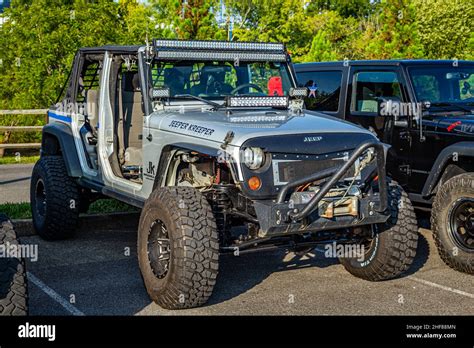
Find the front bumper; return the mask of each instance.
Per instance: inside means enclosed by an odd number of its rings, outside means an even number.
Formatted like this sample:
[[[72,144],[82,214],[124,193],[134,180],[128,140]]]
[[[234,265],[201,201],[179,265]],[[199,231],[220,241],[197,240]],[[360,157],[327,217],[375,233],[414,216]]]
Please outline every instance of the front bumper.
[[[330,230],[382,223],[386,222],[389,217],[387,210],[388,202],[387,180],[385,170],[385,153],[383,144],[374,139],[364,142],[354,150],[348,160],[343,165],[325,170],[288,183],[281,190],[276,200],[270,200],[254,201],[254,207],[260,226],[261,236],[273,236]],[[355,204],[353,199],[349,205],[353,206],[357,204],[354,210],[348,207],[348,214],[327,214],[327,207],[331,205],[326,195],[345,174],[362,154],[368,148],[373,148],[376,156],[376,169],[378,177],[378,192],[365,196],[357,197]],[[305,204],[294,204],[287,200],[288,195],[298,187],[302,185],[326,178],[329,178],[317,193]]]

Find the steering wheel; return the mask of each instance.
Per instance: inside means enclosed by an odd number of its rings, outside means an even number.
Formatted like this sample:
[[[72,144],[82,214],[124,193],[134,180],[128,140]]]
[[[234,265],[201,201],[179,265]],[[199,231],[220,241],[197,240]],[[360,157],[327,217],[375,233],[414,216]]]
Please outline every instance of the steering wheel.
[[[247,84],[243,84],[235,88],[230,92],[232,94],[230,95],[235,95],[236,93],[242,89],[246,88],[251,87],[258,90],[260,93],[264,93],[263,89],[259,86],[257,84],[251,83],[245,83]]]

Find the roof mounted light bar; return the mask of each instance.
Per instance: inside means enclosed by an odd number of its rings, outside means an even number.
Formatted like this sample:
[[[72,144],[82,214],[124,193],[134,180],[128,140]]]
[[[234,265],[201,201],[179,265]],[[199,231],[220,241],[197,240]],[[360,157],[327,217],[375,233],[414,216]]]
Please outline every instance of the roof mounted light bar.
[[[280,43],[237,42],[219,41],[201,41],[179,40],[166,40],[160,39],[154,40],[155,58],[161,60],[180,60],[235,61],[262,61],[285,62],[287,58],[285,46]]]
[[[234,52],[198,51],[156,51],[155,58],[163,60],[188,60],[225,61],[261,61],[284,62],[286,59],[286,55],[282,53],[281,54],[273,53],[256,53]]]
[[[227,107],[267,107],[284,108],[288,108],[289,102],[289,98],[285,96],[254,96],[256,97],[250,96],[234,96],[230,97],[227,97]]]
[[[221,50],[228,51],[226,50],[239,51],[251,51],[253,52],[258,51],[285,53],[285,46],[281,43],[271,43],[249,42],[214,41],[194,40],[176,40],[158,39],[153,41],[156,49],[163,50],[169,49],[172,50],[178,49],[187,50]]]
[[[263,115],[241,116],[233,116],[229,117],[229,121],[235,123],[274,123],[283,122],[288,120],[288,115],[284,114],[286,115],[277,115],[273,116],[267,115]]]

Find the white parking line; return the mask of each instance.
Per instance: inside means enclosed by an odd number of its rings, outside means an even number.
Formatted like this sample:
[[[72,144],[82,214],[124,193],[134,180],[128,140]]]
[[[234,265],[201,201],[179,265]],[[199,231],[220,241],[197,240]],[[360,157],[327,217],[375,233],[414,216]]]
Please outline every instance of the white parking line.
[[[469,293],[461,290],[456,289],[446,286],[442,285],[429,281],[412,276],[409,276],[405,278],[407,278],[412,280],[423,284],[429,286],[444,290],[453,293],[464,296],[474,299],[474,294]],[[325,253],[325,251],[318,248],[315,248],[316,251],[323,254]]]
[[[408,276],[407,278],[426,285],[437,288],[454,293],[464,296],[474,299],[474,294],[469,293],[460,290],[445,286],[435,283],[422,279],[412,276]]]
[[[38,287],[51,298],[58,303],[67,311],[71,314],[77,316],[84,316],[85,314],[79,310],[70,303],[55,291],[44,283],[30,272],[27,272],[27,279],[33,283]]]

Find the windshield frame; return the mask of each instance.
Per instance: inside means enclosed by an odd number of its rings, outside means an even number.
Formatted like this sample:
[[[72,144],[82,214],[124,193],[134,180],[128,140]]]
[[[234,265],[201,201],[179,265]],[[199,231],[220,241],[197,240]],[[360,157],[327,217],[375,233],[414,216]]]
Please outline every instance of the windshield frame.
[[[289,96],[289,89],[296,87],[296,81],[293,67],[289,58],[285,61],[281,61],[277,62],[273,61],[264,61],[260,60],[250,61],[243,61],[240,65],[244,64],[248,65],[251,64],[268,63],[281,64],[279,70],[287,75],[288,88],[284,90],[285,96]],[[161,62],[165,63],[180,62],[186,63],[186,60],[171,60],[173,61],[158,59],[154,57],[150,57],[143,66],[146,67],[144,73],[146,81],[145,85],[148,91],[152,88],[153,82],[153,66],[154,62]],[[205,102],[188,98],[180,98],[170,97],[164,107],[169,106],[174,107],[183,105],[184,106],[197,106],[201,107],[207,104]],[[222,95],[218,96],[199,96],[211,102],[226,104],[224,102],[229,95]],[[222,60],[216,59],[211,61],[202,60],[188,61],[190,64],[203,63],[207,64],[212,62],[225,63],[234,63],[227,60]],[[150,108],[150,112],[153,108],[153,102],[149,96],[149,93],[143,93],[146,101]],[[236,94],[236,96],[243,96],[246,94]],[[251,105],[249,108],[253,108]],[[260,108],[256,106],[255,108]]]

